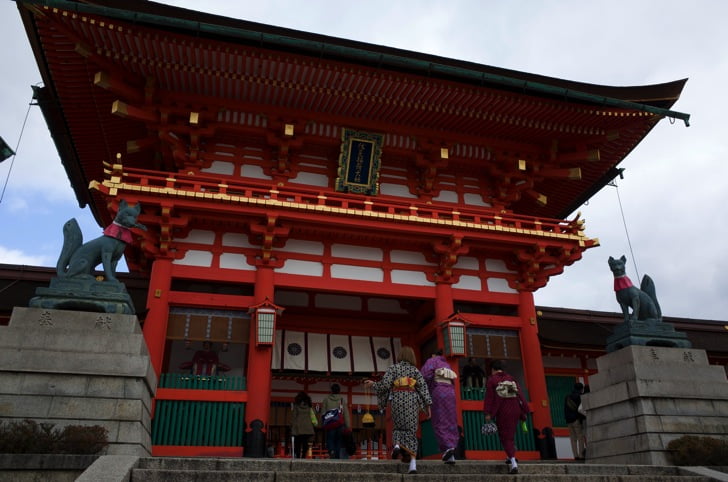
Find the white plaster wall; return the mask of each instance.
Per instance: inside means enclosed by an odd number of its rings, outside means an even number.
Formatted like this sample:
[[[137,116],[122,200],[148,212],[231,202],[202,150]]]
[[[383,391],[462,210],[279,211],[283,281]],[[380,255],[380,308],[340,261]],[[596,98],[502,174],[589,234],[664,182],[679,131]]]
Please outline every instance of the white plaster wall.
[[[456,268],[462,269],[479,270],[480,265],[478,259],[473,257],[463,256],[459,257],[457,263],[453,266]]]
[[[413,264],[421,266],[423,265],[428,266],[433,266],[437,263],[432,263],[427,261],[423,253],[419,252],[412,251],[392,250],[390,253],[390,261],[394,263]]]
[[[383,261],[383,252],[380,248],[375,248],[359,246],[340,244],[333,244],[331,247],[331,255],[337,257],[358,260]]]
[[[417,197],[416,195],[411,193],[406,185],[382,182],[380,185],[380,194],[385,195],[394,196],[403,198],[416,199]]]
[[[475,276],[465,275],[461,275],[459,281],[453,284],[454,288],[470,290],[481,291],[482,285],[480,278]]]
[[[245,255],[230,253],[221,253],[219,261],[220,268],[243,270],[255,270],[256,268],[247,263],[247,259]]]
[[[441,202],[458,203],[458,197],[457,192],[453,191],[446,190],[442,190],[437,197],[433,198],[436,201]]]
[[[286,242],[284,247],[280,248],[276,248],[277,251],[299,253],[315,255],[323,255],[324,251],[324,244],[319,242],[313,241],[291,239]]]
[[[297,176],[289,182],[299,184],[310,186],[323,187],[328,187],[329,183],[329,179],[327,175],[308,172],[299,172]]]
[[[174,260],[173,264],[193,266],[207,267],[211,267],[212,263],[213,256],[212,252],[195,250],[190,250],[185,253],[185,256],[181,259]]]
[[[332,277],[337,278],[357,280],[368,281],[382,282],[384,278],[384,272],[382,269],[376,268],[338,264],[332,264],[330,268]]]
[[[235,170],[235,164],[230,162],[217,161],[213,161],[210,167],[201,169],[201,172],[218,174],[232,176]]]
[[[473,193],[464,193],[464,201],[466,205],[473,206],[488,207],[492,207],[491,204],[484,201],[481,195]]]
[[[258,247],[251,245],[248,240],[248,236],[244,234],[240,233],[224,233],[222,236],[222,245],[225,246],[235,247],[252,248],[258,248]]]
[[[503,273],[515,273],[515,271],[509,270],[506,266],[504,261],[500,259],[486,259],[485,264],[487,271]]]
[[[273,178],[265,174],[262,167],[257,165],[245,165],[241,167],[241,177],[248,177],[252,178],[269,180]]]
[[[421,286],[433,286],[436,284],[427,280],[425,273],[419,271],[397,270],[391,270],[391,279],[393,283]]]
[[[215,238],[215,233],[212,231],[205,230],[191,229],[186,238],[179,238],[175,237],[174,240],[175,241],[200,244],[209,245],[213,245]]]
[[[318,262],[305,261],[301,260],[290,259],[285,261],[284,266],[276,269],[276,272],[281,273],[302,275],[319,277],[323,275],[323,264]]]
[[[488,290],[492,292],[509,293],[517,293],[517,291],[509,286],[507,280],[500,278],[487,278],[487,284]]]

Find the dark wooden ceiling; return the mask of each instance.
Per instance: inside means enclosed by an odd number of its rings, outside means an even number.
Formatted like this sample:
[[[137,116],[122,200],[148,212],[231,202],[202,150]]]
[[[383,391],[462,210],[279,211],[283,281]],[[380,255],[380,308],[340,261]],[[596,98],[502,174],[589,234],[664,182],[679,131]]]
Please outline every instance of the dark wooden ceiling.
[[[580,167],[581,180],[539,177],[535,189],[549,199],[544,207],[527,198],[517,202],[512,209],[520,214],[563,219],[618,174],[617,167],[663,116],[685,116],[668,110],[679,96],[685,80],[650,86],[616,87],[593,85],[540,76],[194,12],[150,2],[108,0],[82,2],[55,0],[17,2],[45,84],[38,97],[81,207],[89,203],[100,224],[110,222],[103,197],[88,190],[89,181],[103,179],[103,161],[112,162],[120,152],[126,166],[167,170],[178,168],[160,139],[183,128],[191,111],[199,112],[203,126],[218,140],[245,134],[264,138],[267,129],[276,122],[315,123],[381,131],[392,138],[385,140],[384,153],[396,150],[394,137],[413,136],[422,142],[486,147],[497,158],[525,158],[549,168]],[[113,114],[115,100],[141,110],[148,119]],[[149,141],[154,149],[126,153],[129,140]],[[587,153],[599,150],[599,160],[587,160]],[[241,122],[252,115],[263,121]],[[105,87],[99,73],[112,80]]]

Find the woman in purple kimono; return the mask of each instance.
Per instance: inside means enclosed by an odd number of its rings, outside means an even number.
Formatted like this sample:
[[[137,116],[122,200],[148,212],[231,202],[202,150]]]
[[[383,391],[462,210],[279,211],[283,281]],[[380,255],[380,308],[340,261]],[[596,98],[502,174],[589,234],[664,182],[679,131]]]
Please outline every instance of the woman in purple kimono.
[[[484,403],[484,409],[485,419],[488,423],[493,417],[498,428],[498,437],[507,456],[507,461],[510,465],[510,473],[515,475],[519,472],[516,458],[515,433],[520,419],[525,421],[530,411],[527,402],[512,376],[505,372],[505,362],[501,360],[495,360],[491,366],[492,375],[487,379]]]
[[[458,444],[459,438],[456,410],[456,399],[454,381],[457,377],[444,356],[442,356],[442,350],[438,350],[422,367],[420,371],[428,386],[433,402],[431,409],[431,423],[442,454],[442,460],[448,464],[455,464],[455,450]]]
[[[416,435],[419,423],[419,413],[421,409],[429,418],[432,401],[425,381],[415,364],[416,362],[413,348],[404,345],[399,352],[398,362],[390,366],[380,381],[365,380],[364,385],[374,390],[378,399],[379,407],[383,409],[391,399],[391,415],[393,427],[392,437],[393,445],[392,458],[401,458],[402,462],[409,463],[409,474],[416,474],[416,456],[418,448],[418,443]]]

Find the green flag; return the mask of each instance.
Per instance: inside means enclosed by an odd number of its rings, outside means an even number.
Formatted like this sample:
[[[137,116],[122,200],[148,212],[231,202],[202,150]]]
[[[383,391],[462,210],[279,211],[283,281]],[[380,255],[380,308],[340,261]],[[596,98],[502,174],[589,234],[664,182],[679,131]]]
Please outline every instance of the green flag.
[[[0,136],[0,162],[1,162],[14,155],[15,153]]]

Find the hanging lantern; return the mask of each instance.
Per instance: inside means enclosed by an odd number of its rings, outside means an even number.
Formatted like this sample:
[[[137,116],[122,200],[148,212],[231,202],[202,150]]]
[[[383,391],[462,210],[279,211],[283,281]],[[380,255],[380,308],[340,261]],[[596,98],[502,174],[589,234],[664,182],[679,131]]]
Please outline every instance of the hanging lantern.
[[[447,356],[467,356],[466,341],[466,327],[469,323],[457,312],[446,319],[441,325],[444,348],[444,354]]]
[[[368,428],[374,428],[376,425],[375,420],[372,414],[367,410],[367,411],[362,417],[362,423],[363,427]]]
[[[276,322],[276,317],[282,313],[284,308],[274,305],[267,297],[262,303],[249,307],[248,312],[254,314],[253,318],[255,325],[255,339],[256,345],[260,346],[273,345]]]
[[[371,403],[370,388],[365,386],[365,390],[366,402],[367,406],[366,411],[362,417],[362,426],[366,428],[374,428],[376,425],[375,420],[373,416],[369,411],[369,406]]]

